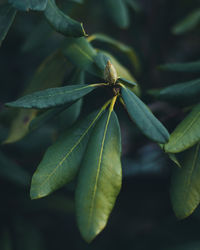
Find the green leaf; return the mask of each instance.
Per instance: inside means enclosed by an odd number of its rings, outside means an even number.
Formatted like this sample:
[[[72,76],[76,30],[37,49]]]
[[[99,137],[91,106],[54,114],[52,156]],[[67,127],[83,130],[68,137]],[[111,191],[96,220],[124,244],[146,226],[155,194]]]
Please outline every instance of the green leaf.
[[[128,10],[125,1],[121,0],[105,0],[104,2],[106,11],[107,11],[109,15],[116,24],[121,28],[127,28],[129,25],[129,21]]]
[[[47,0],[22,0],[24,1],[20,0],[8,0],[9,3],[13,5],[13,7],[14,7],[19,10],[25,11],[29,11],[29,9],[39,11],[44,11],[47,5]]]
[[[68,107],[72,105],[72,103],[59,107],[48,110],[45,112],[39,115],[34,119],[30,122],[29,126],[29,130],[32,131],[39,128],[43,125],[49,121],[53,118],[57,116],[62,112]]]
[[[61,107],[54,108],[47,111],[37,116],[30,124],[29,129],[32,130],[36,129],[40,127],[52,119],[56,117],[57,117],[57,126],[59,123],[59,127],[64,127],[65,129],[70,126],[77,120],[80,113],[81,108],[82,104],[82,99],[81,99],[77,101],[78,102],[68,104]],[[85,79],[85,71],[75,70],[71,79],[69,79],[72,84],[83,84]]]
[[[75,197],[76,213],[78,225],[80,231],[83,237],[87,242],[91,242],[105,227],[108,219],[120,190],[121,186],[122,178],[120,157],[121,153],[121,147],[120,130],[117,117],[113,111],[106,111],[95,126],[90,137],[86,152],[83,159],[79,174]]]
[[[73,38],[68,38],[63,48],[63,52],[67,59],[77,67],[83,70],[85,70],[94,75],[102,77],[102,72],[97,66],[95,63],[95,58],[97,54],[96,50],[95,50],[87,40],[88,39],[82,38],[75,39]]]
[[[200,72],[200,62],[199,60],[197,61],[192,62],[178,63],[171,63],[162,65],[158,67],[159,69],[168,71],[183,72]]]
[[[83,84],[78,84],[80,85],[72,85],[56,88],[47,89],[42,91],[35,92],[35,93],[24,96],[13,102],[10,102],[6,104],[9,107],[32,108],[34,108],[41,109],[54,107],[67,104],[76,100],[77,100],[86,95],[96,88],[98,84],[87,85]]]
[[[199,104],[194,107],[192,111],[176,128],[170,136],[169,143],[165,144],[165,148],[164,148],[166,152],[175,153],[177,153],[187,149],[197,143],[200,139],[200,104]]]
[[[118,81],[125,85],[126,86],[130,87],[134,87],[138,84],[136,83],[131,81],[121,77],[122,78],[118,78]]]
[[[0,5],[0,46],[1,44],[5,38],[13,22],[17,12],[10,4],[4,4]]]
[[[169,138],[169,134],[165,127],[161,124],[159,120],[155,117],[144,103],[132,92],[127,88],[124,85],[122,88],[122,97],[125,104],[130,117],[136,124],[140,129],[143,134],[144,134],[151,139],[155,141],[163,144],[167,142]]]
[[[185,18],[175,25],[172,30],[173,34],[178,35],[179,35],[192,30],[197,27],[197,26],[200,22],[200,9],[197,9],[191,13]]]
[[[77,124],[71,129],[66,131],[63,135],[62,134],[56,143],[49,147],[37,169],[33,176],[30,193],[32,199],[40,198],[46,196],[69,182],[75,177],[79,169],[80,164],[87,145],[87,143],[91,129],[102,113],[103,109],[98,112],[94,112],[85,119]]]
[[[106,35],[98,33],[94,34],[89,37],[88,36],[88,41],[92,42],[93,41],[97,41],[95,40],[109,44],[115,49],[120,52],[121,52],[127,56],[132,64],[136,72],[139,72],[140,70],[140,63],[136,54],[136,53],[132,47],[128,46],[127,45],[116,40]]]
[[[58,50],[46,58],[40,65],[36,71],[31,81],[26,89],[23,94],[25,95],[40,90],[50,87],[55,87],[61,85],[66,72],[67,66],[66,60],[59,50]],[[12,143],[17,141],[24,137],[27,133],[30,122],[34,119],[37,113],[37,110],[29,110],[23,109],[15,112],[15,117],[11,124],[11,125],[8,137],[4,143]]]
[[[56,5],[55,0],[48,0],[47,6],[45,11],[44,14],[48,21],[55,30],[60,33],[66,36],[78,37],[85,36],[86,36],[86,34],[83,28],[83,25],[80,23],[72,19],[68,16],[63,13]]]
[[[200,181],[199,183],[200,177],[200,142],[197,145],[186,151],[181,155],[182,168],[177,168],[174,173],[172,177],[171,188],[171,196],[172,206],[175,213],[178,218],[182,219],[190,215],[200,203]]]
[[[200,96],[200,79],[196,79],[191,81],[180,83],[170,86],[161,90],[157,98],[160,100],[168,101],[173,103],[181,105],[181,106],[193,104],[199,102]]]

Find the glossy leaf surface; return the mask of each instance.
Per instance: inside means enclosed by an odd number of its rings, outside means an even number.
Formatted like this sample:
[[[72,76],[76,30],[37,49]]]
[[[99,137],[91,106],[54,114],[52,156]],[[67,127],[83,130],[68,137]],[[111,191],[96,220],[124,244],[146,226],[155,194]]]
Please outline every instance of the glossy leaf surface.
[[[82,24],[72,19],[68,16],[63,13],[56,5],[55,1],[53,0],[48,0],[47,6],[45,12],[44,12],[46,17],[48,21],[56,31],[66,36],[79,37],[84,36],[86,35],[84,30]]]
[[[173,209],[175,213],[178,218],[182,219],[190,215],[200,203],[200,146],[200,142],[198,144],[183,153],[181,157],[182,168],[176,168],[172,177],[171,192],[171,197]]]
[[[198,104],[198,105],[194,107],[192,111],[176,128],[170,136],[169,142],[165,145],[165,151],[168,152],[173,153],[177,153],[187,149],[197,143],[200,139],[200,104]]]
[[[117,118],[114,112],[106,111],[96,124],[91,135],[83,160],[79,174],[75,197],[76,211],[78,226],[83,237],[88,242],[92,241],[96,235],[100,233],[106,225],[109,216],[113,208],[116,199],[121,187],[122,178],[120,157],[121,153],[121,147],[120,130]]]
[[[5,38],[14,20],[15,16],[17,12],[10,4],[2,4],[0,7],[0,46],[1,44]]]
[[[169,134],[165,127],[161,124],[159,120],[155,117],[144,103],[132,92],[127,88],[123,87],[122,88],[122,97],[125,104],[130,117],[136,124],[139,128],[140,128],[141,132],[151,139],[157,142],[161,143],[165,143],[167,142],[169,138]]]
[[[78,85],[71,85],[63,87],[47,89],[42,91],[39,91],[29,95],[24,96],[13,102],[7,103],[7,106],[12,107],[31,108],[35,108],[39,109],[55,107],[69,103],[79,99],[90,92],[96,88],[96,86],[94,85],[88,85],[80,84]]]
[[[71,129],[66,131],[63,135],[62,134],[56,143],[49,147],[37,169],[33,176],[31,187],[31,198],[34,199],[40,198],[45,196],[56,190],[71,181],[76,175],[80,165],[83,155],[84,154],[91,129],[102,113],[102,109],[100,112],[95,112],[88,116],[87,118],[80,122]]]
[[[20,0],[8,0],[8,2],[12,4],[14,8],[24,11],[35,10],[40,11],[44,11],[47,5],[47,1],[49,0],[22,0],[24,1]]]

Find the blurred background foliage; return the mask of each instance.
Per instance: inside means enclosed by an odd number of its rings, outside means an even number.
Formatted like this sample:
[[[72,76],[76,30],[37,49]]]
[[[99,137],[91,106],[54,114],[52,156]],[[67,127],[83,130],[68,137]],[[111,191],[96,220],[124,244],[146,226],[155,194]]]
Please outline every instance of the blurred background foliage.
[[[200,212],[198,208],[188,219],[181,221],[177,220],[172,210],[169,195],[170,178],[172,169],[177,166],[163,153],[158,145],[149,141],[134,127],[118,105],[117,110],[120,115],[123,149],[122,157],[123,173],[123,186],[107,227],[89,246],[81,238],[75,223],[73,194],[76,183],[72,183],[46,198],[34,201],[30,200],[29,195],[30,179],[48,146],[54,141],[63,125],[63,119],[67,122],[73,119],[73,114],[68,114],[69,120],[61,116],[58,120],[54,120],[27,135],[20,141],[11,144],[1,145],[0,152],[0,190],[1,196],[0,217],[0,250],[17,250],[90,249],[131,249],[144,250],[148,249],[161,250],[193,250],[200,249],[200,239],[199,235],[200,221]],[[83,22],[85,30],[89,36],[95,33],[103,33],[133,48],[138,58],[139,62],[137,70],[126,57],[110,45],[97,40],[92,41],[93,46],[111,53],[129,70],[140,85],[142,98],[168,129],[171,133],[176,125],[182,120],[184,115],[180,107],[155,100],[149,93],[154,89],[159,89],[180,82],[188,81],[199,77],[199,72],[174,72],[162,71],[158,66],[165,63],[197,61],[200,57],[200,23],[199,0],[142,0],[138,1],[124,0],[123,5],[120,10],[110,1],[102,0],[68,1],[56,1],[61,9],[77,20]],[[8,34],[0,49],[0,73],[1,77],[0,94],[0,142],[4,141],[8,134],[11,115],[2,103],[15,99],[24,93],[36,70],[43,60],[63,44],[67,38],[55,32],[49,25],[40,12],[29,11],[18,13]],[[102,95],[96,96],[85,101],[82,110],[82,114],[88,113],[99,105],[97,100],[103,99]],[[66,64],[69,72],[65,75],[64,82],[69,83],[72,71],[70,64]],[[90,82],[96,82],[94,76],[88,75],[85,81]]]

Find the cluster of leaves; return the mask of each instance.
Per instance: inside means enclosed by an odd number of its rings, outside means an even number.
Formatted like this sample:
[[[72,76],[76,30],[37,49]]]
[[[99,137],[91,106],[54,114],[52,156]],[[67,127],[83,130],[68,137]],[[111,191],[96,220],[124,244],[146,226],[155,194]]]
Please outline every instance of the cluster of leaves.
[[[178,218],[182,219],[192,214],[200,202],[200,187],[199,183],[200,171],[200,105],[199,101],[200,99],[200,79],[198,78],[190,81],[178,83],[165,88],[159,91],[157,97],[159,100],[164,101],[182,108],[187,114],[186,116],[175,129],[170,136],[169,142],[164,146],[164,150],[169,154],[176,154],[178,161],[177,163],[181,168],[174,171],[171,184],[171,199],[173,208],[175,213]],[[180,72],[181,74],[192,73],[190,72],[199,73],[200,71],[200,60],[183,63],[171,63],[160,66],[159,68],[164,71],[175,72]],[[196,28],[200,20],[199,9],[197,9],[173,27],[172,32],[177,35],[187,32]]]
[[[200,162],[200,136],[199,132],[200,120],[199,114],[200,110],[199,98],[200,94],[200,80],[196,79],[189,82],[179,83],[156,92],[157,100],[168,102],[190,112],[169,137],[168,132],[139,97],[140,91],[135,79],[132,75],[110,52],[94,47],[93,42],[97,41],[102,44],[108,45],[125,56],[132,65],[136,74],[141,70],[135,51],[130,47],[104,34],[95,34],[87,36],[82,24],[72,19],[62,11],[62,2],[59,8],[54,0],[32,1],[10,0],[0,6],[0,42],[4,40],[8,31],[11,26],[18,11],[25,11],[29,10],[38,11],[44,16],[53,29],[66,37],[61,46],[43,61],[36,71],[28,86],[20,98],[13,102],[7,103],[7,107],[20,108],[7,110],[14,116],[8,136],[5,140],[4,144],[18,141],[28,134],[60,116],[65,117],[64,122],[58,130],[60,134],[56,142],[49,147],[32,178],[30,195],[33,200],[44,197],[64,186],[76,178],[75,205],[78,227],[84,239],[88,242],[92,241],[104,228],[120,191],[122,181],[121,160],[121,138],[118,117],[113,109],[118,100],[127,111],[131,119],[144,135],[153,141],[159,143],[163,149],[180,168],[176,169],[172,179],[171,196],[173,208],[178,218],[184,218],[191,214],[200,202],[200,187],[198,183]],[[122,29],[129,25],[128,7],[132,7],[137,12],[141,8],[135,0],[104,0],[101,4],[106,10],[109,17]],[[96,110],[82,119],[78,119],[81,112],[84,96],[96,93],[101,91],[106,99],[105,103]],[[197,10],[177,25],[172,30],[174,34],[181,34],[186,31],[194,29],[199,24],[199,10]],[[199,72],[200,61],[186,63],[167,64],[159,67],[163,70],[182,72]],[[21,169],[18,165],[8,164],[3,154],[3,164],[13,167],[6,170],[13,171],[12,179],[24,186],[29,180],[29,175]],[[43,28],[43,22],[40,27],[33,33],[25,45],[25,49],[33,47],[33,36],[37,37]],[[88,76],[98,80],[98,83],[86,84],[85,80]],[[83,3],[83,0],[69,0],[75,3]],[[3,176],[8,176],[8,172],[4,171]],[[19,174],[15,175],[13,169]],[[62,86],[64,81],[66,86]]]

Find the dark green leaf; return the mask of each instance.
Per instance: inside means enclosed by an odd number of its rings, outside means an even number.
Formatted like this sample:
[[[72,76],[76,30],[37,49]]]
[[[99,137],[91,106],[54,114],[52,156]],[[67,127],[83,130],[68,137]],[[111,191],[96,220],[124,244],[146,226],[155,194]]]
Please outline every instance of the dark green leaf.
[[[122,83],[126,86],[131,87],[133,87],[137,85],[137,83],[131,81],[121,77],[117,80]]]
[[[83,70],[85,70],[94,75],[102,77],[102,72],[97,66],[95,63],[95,58],[97,54],[96,50],[91,46],[87,39],[83,38],[73,39],[75,38],[69,38],[66,43],[63,49],[64,54],[70,62],[71,62],[77,67]]]
[[[33,176],[31,187],[31,198],[35,199],[43,197],[49,194],[72,180],[76,175],[84,153],[87,145],[87,143],[91,129],[102,113],[103,109],[99,112],[95,112],[88,116],[87,118],[80,122],[71,129],[66,131],[63,135],[61,135],[57,142],[50,147],[45,154],[43,159],[39,165],[38,168]]]
[[[63,106],[51,109],[39,115],[34,119],[30,122],[29,129],[30,131],[31,129],[31,131],[39,128],[53,118],[57,116],[69,106],[71,106],[72,103],[69,103],[71,104],[63,105]]]
[[[114,112],[106,111],[96,124],[90,137],[86,152],[84,156],[79,175],[77,184],[75,200],[77,220],[80,231],[84,239],[88,242],[92,241],[105,227],[108,219],[120,190],[122,178],[120,157],[121,153],[121,147],[120,130],[117,117]]]
[[[199,104],[194,107],[192,111],[176,128],[170,136],[169,142],[165,145],[165,151],[168,152],[173,153],[177,153],[187,149],[197,143],[200,139],[200,104]]]
[[[182,168],[176,169],[174,175],[172,176],[171,191],[171,197],[173,209],[175,213],[178,218],[182,219],[190,215],[200,203],[200,181],[199,183],[200,177],[200,142],[197,145],[182,154],[181,159],[182,164]]]
[[[179,35],[189,31],[192,30],[197,27],[197,26],[200,22],[200,9],[197,9],[191,13],[185,18],[174,26],[172,30],[173,33],[177,35]]]
[[[125,1],[121,0],[106,0],[104,1],[105,5],[105,8],[109,15],[116,24],[121,28],[127,28],[129,25],[129,21],[128,10]]]
[[[86,95],[93,90],[98,86],[98,84],[88,85],[81,84],[77,85],[71,85],[63,87],[47,89],[42,91],[35,92],[35,93],[24,96],[13,102],[7,103],[6,105],[10,107],[30,108],[34,108],[41,109],[54,107],[67,104],[76,100],[77,100]]]
[[[77,101],[78,102],[68,104],[61,107],[54,108],[47,111],[41,114],[34,119],[30,124],[29,129],[32,130],[36,129],[40,127],[49,121],[53,118],[57,117],[57,125],[59,125],[59,127],[64,127],[65,129],[73,124],[77,119],[80,113],[81,108],[82,104],[82,99],[81,99]],[[73,84],[78,84],[76,83],[83,84],[84,82],[85,75],[84,71],[76,70],[75,69],[73,76],[69,81]]]
[[[169,134],[165,127],[161,124],[159,120],[155,117],[144,103],[131,91],[128,88],[122,87],[122,97],[126,106],[128,112],[131,118],[145,135],[151,139],[155,141],[163,144],[167,142],[169,138]]]
[[[178,63],[171,63],[162,65],[158,67],[159,69],[168,71],[183,72],[200,72],[200,61],[196,61],[192,62]]]
[[[5,38],[14,20],[15,16],[17,12],[10,4],[4,4],[0,6],[0,46],[1,44]]]
[[[44,11],[47,5],[47,0],[8,0],[8,2],[12,4],[14,8],[24,11],[29,11],[29,9],[39,11]]]
[[[28,85],[23,94],[25,95],[40,90],[47,88],[54,87],[58,86],[62,84],[65,73],[69,66],[69,64],[67,68],[66,58],[62,55],[60,51],[58,50],[46,58],[40,65],[36,71],[31,81]],[[17,141],[24,137],[27,133],[30,122],[34,119],[37,113],[37,110],[30,110],[22,109],[16,114],[15,118],[12,122],[8,137],[4,143],[12,143]]]
[[[168,101],[173,103],[181,105],[181,106],[193,104],[199,102],[200,98],[200,79],[196,79],[188,82],[179,83],[168,87],[161,90],[157,98],[160,100]]]
[[[86,34],[83,28],[83,25],[80,23],[72,19],[68,16],[63,13],[56,5],[55,0],[48,0],[47,6],[45,12],[44,12],[47,19],[54,29],[58,32],[66,36],[78,37],[85,36]]]

